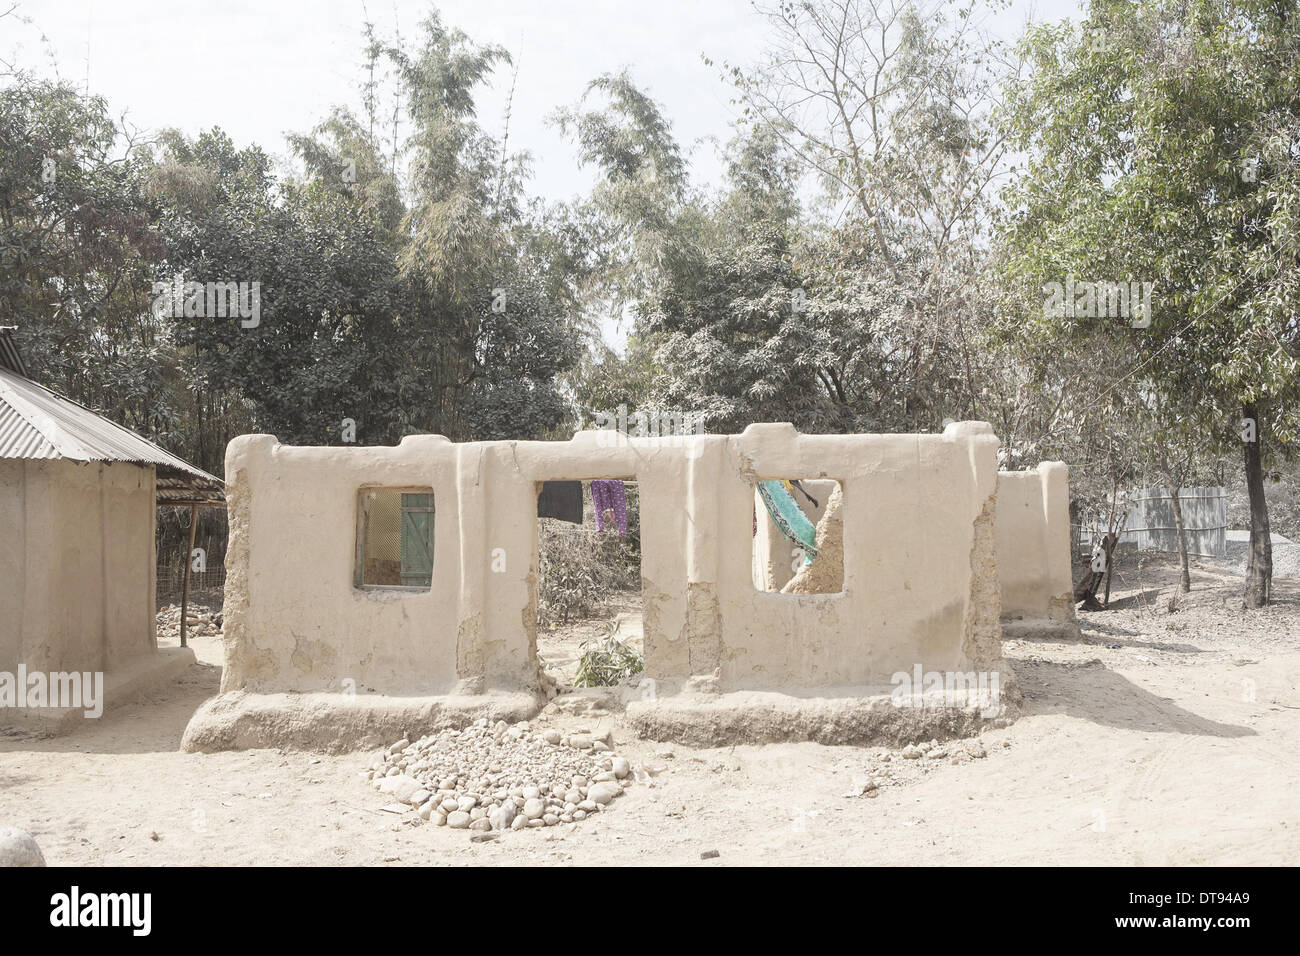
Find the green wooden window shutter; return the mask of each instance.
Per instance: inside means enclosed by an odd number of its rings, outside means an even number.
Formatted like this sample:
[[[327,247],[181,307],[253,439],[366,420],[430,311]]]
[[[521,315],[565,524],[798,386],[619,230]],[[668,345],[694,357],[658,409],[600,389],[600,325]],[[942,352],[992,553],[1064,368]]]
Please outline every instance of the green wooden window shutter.
[[[432,494],[403,494],[401,505],[402,518],[401,531],[401,578],[403,586],[416,587],[431,587],[433,559],[434,504]]]

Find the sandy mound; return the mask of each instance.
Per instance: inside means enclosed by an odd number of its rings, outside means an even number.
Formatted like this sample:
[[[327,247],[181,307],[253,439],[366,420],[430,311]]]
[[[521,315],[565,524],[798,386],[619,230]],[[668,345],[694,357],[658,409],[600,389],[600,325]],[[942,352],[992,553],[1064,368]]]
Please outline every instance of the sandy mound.
[[[843,589],[843,546],[842,491],[837,484],[828,502],[826,510],[818,524],[815,538],[819,556],[812,564],[804,566],[782,589],[783,594],[816,594],[837,593]]]

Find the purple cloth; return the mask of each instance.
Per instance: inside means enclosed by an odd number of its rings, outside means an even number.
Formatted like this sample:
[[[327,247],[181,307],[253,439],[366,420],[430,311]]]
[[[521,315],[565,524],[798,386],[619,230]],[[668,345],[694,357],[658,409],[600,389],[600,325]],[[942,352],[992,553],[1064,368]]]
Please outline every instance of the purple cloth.
[[[605,531],[606,513],[611,510],[620,536],[626,536],[627,530],[626,495],[624,482],[620,480],[592,480],[590,486],[597,531]]]

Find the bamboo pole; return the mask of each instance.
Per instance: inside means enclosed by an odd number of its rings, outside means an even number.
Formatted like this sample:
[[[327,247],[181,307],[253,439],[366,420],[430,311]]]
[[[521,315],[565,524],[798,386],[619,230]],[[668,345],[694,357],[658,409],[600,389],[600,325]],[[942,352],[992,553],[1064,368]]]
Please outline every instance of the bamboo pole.
[[[181,647],[187,647],[188,596],[193,556],[197,518],[197,504],[190,504],[190,515],[189,542],[184,564],[182,598],[182,613],[180,631],[180,641]]]

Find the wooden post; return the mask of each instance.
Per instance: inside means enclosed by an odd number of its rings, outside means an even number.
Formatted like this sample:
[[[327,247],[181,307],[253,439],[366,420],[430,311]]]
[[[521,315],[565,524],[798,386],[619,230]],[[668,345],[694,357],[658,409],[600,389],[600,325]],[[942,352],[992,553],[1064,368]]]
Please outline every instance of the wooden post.
[[[185,557],[183,576],[182,603],[182,613],[180,631],[180,646],[187,647],[187,629],[188,595],[193,557],[197,518],[197,504],[191,504],[190,509],[189,546]]]

